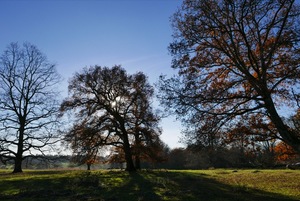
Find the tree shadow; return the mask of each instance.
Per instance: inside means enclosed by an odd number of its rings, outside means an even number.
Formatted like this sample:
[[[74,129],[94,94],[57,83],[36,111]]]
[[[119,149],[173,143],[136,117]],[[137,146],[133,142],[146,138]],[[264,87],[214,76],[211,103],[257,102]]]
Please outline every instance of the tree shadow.
[[[54,178],[34,178],[22,180],[8,180],[4,182],[0,181],[0,191],[3,190],[7,191],[11,189],[18,189],[16,193],[7,195],[0,193],[0,200],[49,200],[53,201],[57,200],[74,201],[78,200],[101,201],[161,201],[165,200],[180,201],[273,201],[299,201],[300,199],[288,197],[280,194],[267,192],[265,191],[241,185],[230,185],[222,183],[212,177],[205,174],[198,173],[157,171],[142,171],[133,173],[129,173],[122,171],[114,171],[110,172],[93,172],[95,173],[83,172],[79,173],[72,177]]]
[[[156,173],[158,177],[161,177],[164,179],[169,192],[169,198],[172,200],[203,201],[263,201],[295,201],[300,199],[297,199],[281,195],[281,194],[272,193],[257,189],[251,188],[241,185],[228,185],[208,177],[204,174],[197,174],[191,175],[186,173],[174,172],[164,172],[163,177],[160,173]]]
[[[124,183],[125,184],[118,187],[112,188],[107,194],[112,196],[106,197],[105,201],[156,201],[161,201],[163,200],[161,196],[157,193],[157,183],[147,177],[147,174],[139,172],[131,172]],[[149,175],[151,179],[153,175]]]
[[[272,193],[257,189],[246,187],[248,186],[236,185],[227,185],[211,178],[204,174],[189,174],[184,172],[150,171],[141,171],[143,172],[130,173],[125,184],[111,189],[111,191],[107,192],[109,196],[104,199],[106,201],[158,201],[166,200],[179,201],[254,201],[299,201],[300,199],[291,198],[280,194]]]
[[[64,178],[54,178],[43,177],[39,178],[31,178],[19,180],[15,179],[3,181],[0,181],[0,201],[19,201],[28,200],[32,201],[63,200],[60,198],[64,197],[69,198],[67,197],[72,197],[73,193],[68,186],[68,181]]]

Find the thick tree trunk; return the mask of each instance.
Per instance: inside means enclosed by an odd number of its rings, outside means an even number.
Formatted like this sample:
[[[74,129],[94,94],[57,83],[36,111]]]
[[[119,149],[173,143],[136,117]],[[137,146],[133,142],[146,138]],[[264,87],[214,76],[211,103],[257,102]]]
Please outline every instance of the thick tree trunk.
[[[126,135],[123,136],[123,141],[124,143],[123,148],[125,155],[126,165],[126,169],[124,170],[131,172],[136,171],[133,161],[132,156],[132,154],[128,138],[128,136]]]
[[[14,162],[15,160],[15,164],[14,168],[13,173],[18,173],[22,172],[23,151],[23,148],[24,144],[23,146],[24,141],[23,143],[24,137],[24,128],[25,123],[24,119],[21,119],[20,121],[21,123],[19,131],[19,138],[17,152],[16,156]]]
[[[126,146],[124,145],[125,158],[126,162],[126,169],[124,170],[131,172],[136,171],[133,161],[131,151],[129,146]]]
[[[91,170],[91,164],[88,163],[87,165],[87,169],[88,171]]]
[[[279,115],[277,111],[271,98],[272,97],[270,97],[265,100],[265,104],[271,120],[276,127],[280,135],[284,141],[286,143],[292,147],[297,153],[300,153],[300,139],[293,131],[289,130],[287,126],[284,123],[282,119]]]
[[[20,156],[16,156],[15,161],[15,163],[13,173],[19,173],[23,172],[22,169],[22,155]]]
[[[118,120],[122,133],[120,133],[120,137],[122,138],[123,142],[123,149],[125,156],[126,166],[125,170],[131,172],[137,171],[136,170],[133,161],[131,148],[130,145],[128,137],[128,135],[127,131],[125,127],[125,122],[123,118],[119,115],[116,115],[116,119]]]

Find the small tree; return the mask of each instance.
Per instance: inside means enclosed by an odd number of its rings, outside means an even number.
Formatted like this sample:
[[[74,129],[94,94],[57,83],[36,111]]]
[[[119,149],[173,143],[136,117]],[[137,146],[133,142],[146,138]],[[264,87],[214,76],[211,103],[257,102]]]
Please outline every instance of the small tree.
[[[45,55],[38,50],[36,46],[26,43],[21,47],[16,43],[11,43],[0,58],[0,157],[3,162],[13,160],[15,165],[13,173],[22,172],[22,161],[27,157],[33,154],[43,153],[55,142],[55,125],[58,123],[56,117],[59,108],[57,86],[60,80],[60,77],[57,72],[54,64],[49,63]]]
[[[84,121],[79,124],[75,124],[66,134],[64,139],[73,151],[73,155],[72,160],[77,163],[81,165],[82,164],[86,164],[87,166],[87,170],[90,170],[92,164],[96,163],[100,149],[102,148],[102,141],[101,137],[102,137],[95,128],[90,127],[86,121]]]

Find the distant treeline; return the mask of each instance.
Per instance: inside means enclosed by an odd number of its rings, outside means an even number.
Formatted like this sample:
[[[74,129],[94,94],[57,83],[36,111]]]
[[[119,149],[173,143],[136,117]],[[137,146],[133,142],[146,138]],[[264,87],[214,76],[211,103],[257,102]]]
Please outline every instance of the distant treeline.
[[[288,164],[300,161],[300,155],[288,155],[284,156],[284,153],[278,153],[275,151],[271,151],[267,150],[254,152],[246,152],[243,150],[234,148],[230,149],[224,147],[213,150],[206,148],[198,150],[192,147],[182,148],[166,149],[164,154],[165,160],[160,162],[154,162],[143,160],[141,162],[141,169],[198,169],[221,168],[277,168],[284,167]],[[37,155],[28,157],[23,161],[23,169],[66,169],[70,168],[81,169],[87,169],[86,164],[79,164],[74,161],[74,156],[66,155]],[[100,169],[124,169],[126,166],[124,160],[116,161],[115,159],[112,163],[111,156],[107,156],[105,157],[98,157],[95,163],[91,166],[91,170]],[[13,169],[13,162],[4,164],[0,162],[0,169]]]

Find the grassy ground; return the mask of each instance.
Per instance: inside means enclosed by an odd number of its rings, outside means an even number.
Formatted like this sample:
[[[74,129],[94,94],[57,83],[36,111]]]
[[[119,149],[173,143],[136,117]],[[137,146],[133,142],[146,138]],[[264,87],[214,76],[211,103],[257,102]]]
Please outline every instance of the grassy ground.
[[[20,174],[12,174],[7,171],[0,171],[0,201],[16,200],[29,201],[35,200],[46,201],[74,201],[78,200],[101,201],[161,201],[165,200],[176,201],[258,201],[293,201],[300,200],[300,171],[284,170],[204,170],[182,171],[142,171],[135,173],[129,173],[122,171],[68,171],[64,170],[26,171]]]

